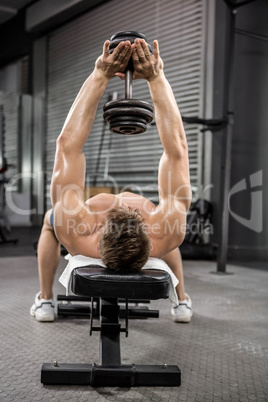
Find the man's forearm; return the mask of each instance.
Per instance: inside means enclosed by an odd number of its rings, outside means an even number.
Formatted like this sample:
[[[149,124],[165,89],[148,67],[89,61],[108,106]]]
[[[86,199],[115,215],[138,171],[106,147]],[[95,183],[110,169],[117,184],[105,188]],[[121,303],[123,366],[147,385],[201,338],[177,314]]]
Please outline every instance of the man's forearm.
[[[170,155],[174,153],[182,152],[187,147],[187,143],[183,125],[180,113],[171,87],[164,74],[164,71],[156,78],[148,83],[155,110],[155,120],[162,144],[166,153]]]
[[[64,124],[59,138],[69,149],[81,151],[87,139],[93,124],[100,99],[101,99],[109,81],[107,78],[106,78],[95,69],[84,83],[77,96],[68,114]]]

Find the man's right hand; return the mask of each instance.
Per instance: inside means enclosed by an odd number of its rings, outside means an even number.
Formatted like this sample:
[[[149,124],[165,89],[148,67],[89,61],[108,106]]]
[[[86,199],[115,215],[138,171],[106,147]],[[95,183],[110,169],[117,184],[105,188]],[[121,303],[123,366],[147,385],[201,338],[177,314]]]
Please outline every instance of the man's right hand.
[[[157,39],[153,43],[153,54],[151,55],[150,51],[144,39],[140,39],[136,38],[134,43],[132,45],[132,57],[134,68],[133,79],[144,79],[148,81],[152,81],[156,78],[163,73],[163,62],[160,56],[159,51],[159,47]]]
[[[121,42],[118,45],[110,55],[109,50],[110,41],[108,39],[104,44],[103,51],[102,55],[97,59],[95,64],[96,70],[100,72],[103,76],[109,80],[115,76],[119,76],[120,78],[124,78],[125,76],[124,72],[127,66],[132,53],[131,44],[129,41]]]

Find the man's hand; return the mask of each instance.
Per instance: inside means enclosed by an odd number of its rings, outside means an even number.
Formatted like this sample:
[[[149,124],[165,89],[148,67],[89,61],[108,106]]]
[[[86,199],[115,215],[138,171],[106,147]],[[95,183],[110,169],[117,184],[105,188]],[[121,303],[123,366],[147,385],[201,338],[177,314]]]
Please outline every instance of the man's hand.
[[[153,43],[153,55],[151,55],[150,51],[144,39],[139,39],[137,37],[131,47],[132,49],[132,57],[134,68],[133,79],[144,79],[148,81],[152,81],[160,75],[163,70],[163,62],[160,56],[159,51],[159,47],[156,39]]]
[[[97,59],[96,64],[96,68],[102,75],[108,79],[112,79],[114,76],[118,76],[123,79],[125,76],[124,72],[128,64],[132,51],[131,44],[129,41],[121,42],[118,45],[114,50],[113,53],[109,54],[109,48],[110,42],[108,39],[104,44],[103,51],[102,55]]]

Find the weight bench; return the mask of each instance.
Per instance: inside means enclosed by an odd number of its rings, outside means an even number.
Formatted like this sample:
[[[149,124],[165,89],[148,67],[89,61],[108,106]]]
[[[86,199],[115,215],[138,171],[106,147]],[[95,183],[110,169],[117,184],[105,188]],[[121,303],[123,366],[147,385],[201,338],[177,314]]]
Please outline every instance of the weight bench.
[[[179,386],[181,382],[181,372],[177,366],[164,364],[160,365],[125,365],[121,364],[120,332],[125,332],[128,336],[128,300],[148,299],[153,300],[169,297],[170,277],[165,271],[150,269],[145,269],[137,273],[132,272],[120,274],[98,265],[92,265],[80,268],[75,268],[71,275],[71,288],[73,293],[83,298],[91,297],[92,304],[90,320],[90,335],[95,331],[100,331],[100,364],[69,364],[56,362],[43,364],[41,372],[41,383],[46,384],[90,385],[94,387],[103,386],[119,386],[123,387],[138,386]],[[100,301],[99,318],[100,324],[97,328],[93,324],[93,302],[98,297]],[[119,299],[124,299],[126,304],[125,313],[125,327],[121,329],[120,319],[120,310]]]

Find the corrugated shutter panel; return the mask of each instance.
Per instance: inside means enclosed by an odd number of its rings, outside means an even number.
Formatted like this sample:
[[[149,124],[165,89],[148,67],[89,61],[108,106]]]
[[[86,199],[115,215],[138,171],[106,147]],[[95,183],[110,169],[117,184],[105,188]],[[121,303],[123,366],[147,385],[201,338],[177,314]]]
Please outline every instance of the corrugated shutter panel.
[[[46,144],[47,158],[46,162],[47,172],[47,197],[49,206],[49,187],[53,166],[55,150],[55,142],[71,105],[84,80],[94,67],[95,60],[100,55],[104,41],[115,32],[122,30],[136,30],[144,33],[151,44],[156,37],[160,44],[161,55],[165,64],[165,73],[173,88],[181,113],[189,116],[200,115],[201,111],[202,88],[203,4],[202,0],[168,0],[164,1],[148,0],[125,1],[113,0],[98,7],[52,33],[49,37],[47,127],[47,139]],[[145,134],[138,136],[128,136],[113,135],[110,156],[109,151],[110,132],[107,126],[99,167],[98,185],[112,185],[111,179],[105,180],[103,173],[109,164],[109,174],[120,188],[125,187],[141,194],[156,202],[158,198],[157,187],[157,176],[159,159],[163,151],[155,126],[150,126]],[[92,177],[96,170],[99,145],[103,127],[102,108],[109,95],[116,91],[124,98],[124,83],[118,79],[113,79],[109,84],[107,91],[100,104],[91,134],[84,148],[87,161],[87,184],[92,184]],[[187,126],[186,130],[189,147],[191,182],[193,187],[198,187],[200,181],[202,140],[197,126]],[[133,97],[151,102],[147,84],[142,80],[133,83]]]
[[[9,180],[16,175],[19,171],[19,130],[20,108],[20,95],[13,93],[5,93],[0,90],[0,104],[3,105],[4,123],[4,155],[7,160],[9,166],[8,170],[5,174],[6,179]],[[17,181],[15,181],[12,190],[17,192]],[[9,191],[11,188],[9,185]]]

